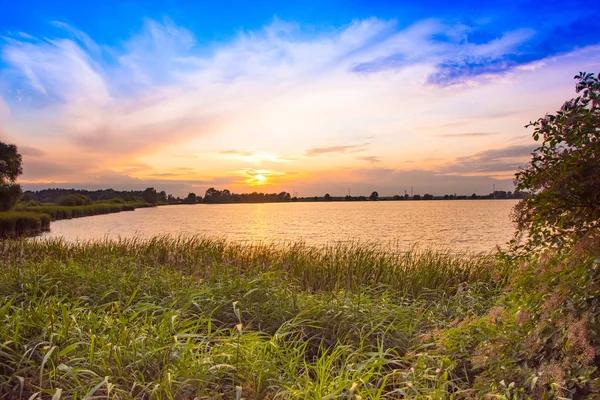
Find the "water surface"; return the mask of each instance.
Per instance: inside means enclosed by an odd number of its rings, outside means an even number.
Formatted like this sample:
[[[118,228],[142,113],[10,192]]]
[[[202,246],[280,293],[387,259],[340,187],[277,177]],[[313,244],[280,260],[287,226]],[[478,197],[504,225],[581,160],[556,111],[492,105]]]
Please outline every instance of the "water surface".
[[[452,201],[400,201],[354,202],[280,203],[254,204],[179,205],[140,209],[134,211],[52,222],[50,231],[43,237],[63,237],[69,240],[83,240],[124,237],[151,237],[157,235],[198,235],[215,236],[234,241],[303,241],[311,245],[318,245],[352,241],[375,243],[403,249],[416,244],[420,246],[459,251],[486,252],[503,245],[511,239],[515,228],[508,217],[517,200],[456,200]]]

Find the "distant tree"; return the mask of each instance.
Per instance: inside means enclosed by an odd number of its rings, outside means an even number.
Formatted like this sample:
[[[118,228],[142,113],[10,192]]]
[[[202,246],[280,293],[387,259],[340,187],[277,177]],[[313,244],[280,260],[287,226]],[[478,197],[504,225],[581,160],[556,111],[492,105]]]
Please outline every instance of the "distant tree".
[[[421,196],[417,194],[418,195],[414,195],[413,197],[413,200],[421,200]]]
[[[327,201],[331,201],[332,199],[329,193],[326,193],[324,196],[324,200]]]
[[[581,94],[576,98],[566,101],[555,114],[549,114],[526,126],[534,128],[533,135],[534,140],[541,141],[541,145],[533,152],[531,162],[517,173],[515,181],[517,191],[527,191],[531,194],[516,206],[514,212],[514,219],[521,234],[526,233],[529,239],[526,247],[536,247],[545,246],[558,247],[571,242],[592,232],[597,232],[600,227],[600,82],[594,74],[581,72],[573,78],[577,79],[576,92]]]
[[[424,200],[433,200],[434,196],[430,194],[425,194],[423,197]]]
[[[221,191],[221,202],[231,202],[232,200],[232,196],[231,192],[227,189],[225,189]]]
[[[393,198],[393,200],[402,200],[403,198],[399,195],[394,195]]]
[[[151,188],[146,188],[142,193],[142,197],[144,201],[149,203],[154,204],[158,203],[158,198],[159,198],[158,194],[154,188],[150,187]]]
[[[369,197],[370,200],[378,200],[379,195],[377,191],[373,191]]]
[[[221,191],[218,190],[212,187],[208,189],[207,189],[205,193],[204,200],[202,200],[206,203],[217,203],[221,202]]]
[[[158,193],[158,202],[161,203],[167,203],[167,195],[165,191],[164,190]]]
[[[477,197],[477,196],[474,192],[471,196],[472,199],[476,199]]]
[[[184,200],[185,203],[194,204],[196,203],[196,197],[197,197],[195,193],[191,192],[190,192],[186,198]]]
[[[291,198],[290,193],[286,192],[280,192],[277,197],[278,197],[278,201],[290,201]]]
[[[16,146],[12,144],[6,144],[0,141],[0,211],[7,211],[13,208],[20,200],[23,195],[23,192],[21,186],[15,183],[18,176],[22,174],[22,156],[20,155]]]

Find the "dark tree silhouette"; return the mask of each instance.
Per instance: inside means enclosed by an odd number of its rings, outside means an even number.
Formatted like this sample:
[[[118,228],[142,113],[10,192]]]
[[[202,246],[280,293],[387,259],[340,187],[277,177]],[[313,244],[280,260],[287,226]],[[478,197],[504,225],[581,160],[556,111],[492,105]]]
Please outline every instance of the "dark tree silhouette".
[[[19,201],[23,195],[23,192],[20,185],[15,184],[17,177],[22,174],[22,156],[19,154],[16,146],[12,144],[7,144],[0,141],[0,211],[7,211],[13,208]]]

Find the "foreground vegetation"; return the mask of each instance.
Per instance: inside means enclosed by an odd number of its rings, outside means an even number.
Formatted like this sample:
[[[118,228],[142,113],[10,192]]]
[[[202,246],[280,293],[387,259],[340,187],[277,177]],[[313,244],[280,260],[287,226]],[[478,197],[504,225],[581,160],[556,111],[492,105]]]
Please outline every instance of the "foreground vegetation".
[[[568,253],[549,254],[518,265],[508,257],[476,257],[418,250],[393,255],[374,246],[350,245],[316,249],[296,243],[281,247],[264,244],[242,245],[204,238],[156,238],[148,241],[130,240],[78,243],[58,241],[0,241],[0,266],[3,276],[0,286],[0,391],[10,398],[100,398],[253,399],[286,398],[319,399],[475,398],[492,395],[496,398],[582,398],[600,394],[598,363],[600,296],[600,240],[586,238]]]

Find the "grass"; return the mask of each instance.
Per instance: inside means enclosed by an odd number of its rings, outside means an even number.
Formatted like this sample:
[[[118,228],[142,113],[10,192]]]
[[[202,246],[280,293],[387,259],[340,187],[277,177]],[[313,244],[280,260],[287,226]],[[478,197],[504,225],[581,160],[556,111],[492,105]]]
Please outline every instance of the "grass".
[[[48,215],[31,212],[0,212],[0,237],[11,237],[36,234],[42,231],[49,229],[50,219]]]
[[[54,220],[68,219],[89,216],[120,212],[125,211],[132,211],[136,208],[152,206],[147,203],[129,203],[125,204],[115,203],[94,203],[94,204],[75,206],[63,206],[51,204],[45,204],[32,206],[24,205],[17,207],[19,211],[42,213],[49,215]]]
[[[578,253],[535,260],[516,269],[512,260],[489,256],[456,255],[416,249],[406,253],[388,253],[375,246],[353,245],[313,248],[300,243],[275,246],[266,243],[239,245],[218,239],[157,237],[149,240],[129,239],[74,243],[58,240],[9,240],[0,242],[0,391],[8,399],[62,398],[161,399],[380,399],[417,398],[428,399],[493,397],[507,399],[544,398],[593,392],[594,367],[580,355],[586,341],[574,342],[568,327],[553,333],[545,343],[552,344],[571,339],[570,345],[552,353],[549,346],[524,345],[532,337],[544,337],[535,316],[527,323],[516,323],[522,310],[546,318],[548,298],[559,289],[573,293],[571,304],[553,305],[552,321],[560,321],[559,314],[579,328],[595,346],[593,317],[583,330],[582,315],[600,315],[597,272],[584,266],[600,254],[599,246]],[[580,363],[572,382],[566,374],[548,379],[549,366],[568,362]],[[497,351],[485,359],[487,346]],[[528,380],[530,372],[538,375],[535,381]],[[559,273],[555,266],[569,264]]]
[[[243,245],[205,238],[163,238],[77,243],[56,240],[5,241],[0,243],[0,257],[4,278],[0,284],[0,339],[3,370],[0,379],[0,392],[28,398],[38,391],[41,397],[56,395],[58,389],[67,398],[102,396],[118,398],[233,398],[240,387],[244,398],[302,398],[321,399],[333,394],[385,399],[414,373],[427,375],[427,368],[411,373],[406,355],[424,333],[450,322],[458,315],[476,315],[486,312],[501,284],[489,258],[468,258],[417,250],[403,254],[388,254],[374,247],[339,246],[316,249],[299,244],[277,247],[264,244]],[[428,390],[445,390],[452,383],[437,379]],[[462,288],[466,278],[472,285]]]

